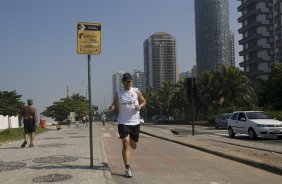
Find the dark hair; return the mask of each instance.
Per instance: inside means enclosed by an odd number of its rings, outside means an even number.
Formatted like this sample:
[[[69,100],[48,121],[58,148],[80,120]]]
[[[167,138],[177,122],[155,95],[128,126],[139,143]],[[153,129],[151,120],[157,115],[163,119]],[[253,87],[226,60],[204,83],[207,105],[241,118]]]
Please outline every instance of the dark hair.
[[[33,104],[33,100],[32,99],[28,99],[27,102],[28,105],[32,105]]]
[[[124,75],[123,73],[122,82],[129,80],[132,80],[132,77],[130,73],[125,73]]]

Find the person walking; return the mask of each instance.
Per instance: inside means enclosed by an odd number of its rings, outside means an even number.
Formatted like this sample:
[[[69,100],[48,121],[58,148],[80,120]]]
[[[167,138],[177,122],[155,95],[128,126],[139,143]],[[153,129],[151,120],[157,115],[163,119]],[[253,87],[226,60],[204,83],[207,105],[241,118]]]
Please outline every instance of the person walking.
[[[69,114],[66,119],[67,126],[70,127],[71,121],[71,116]]]
[[[132,88],[132,77],[130,73],[125,73],[122,78],[123,88],[116,93],[113,101],[108,110],[113,112],[118,105],[119,109],[118,124],[118,129],[119,135],[122,141],[122,155],[125,166],[125,177],[132,177],[132,171],[130,165],[130,146],[132,149],[136,149],[139,138],[140,124],[140,110],[146,105],[146,101],[141,92],[136,88]]]
[[[101,115],[101,119],[103,123],[103,126],[105,126],[106,119],[106,115],[104,113]]]
[[[24,141],[21,146],[21,148],[24,148],[28,142],[28,137],[30,138],[30,142],[29,147],[34,147],[34,146],[35,130],[36,124],[38,121],[37,110],[33,105],[33,101],[32,99],[28,99],[27,102],[27,106],[24,106],[19,116],[19,120],[20,122],[23,118],[24,130]]]

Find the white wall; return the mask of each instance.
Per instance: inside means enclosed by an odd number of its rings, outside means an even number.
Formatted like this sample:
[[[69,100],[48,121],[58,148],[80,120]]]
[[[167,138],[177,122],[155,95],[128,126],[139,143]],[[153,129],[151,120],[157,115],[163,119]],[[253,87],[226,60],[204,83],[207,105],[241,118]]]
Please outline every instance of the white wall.
[[[17,128],[19,127],[18,116],[13,116],[11,117],[0,115],[0,130],[11,128]]]

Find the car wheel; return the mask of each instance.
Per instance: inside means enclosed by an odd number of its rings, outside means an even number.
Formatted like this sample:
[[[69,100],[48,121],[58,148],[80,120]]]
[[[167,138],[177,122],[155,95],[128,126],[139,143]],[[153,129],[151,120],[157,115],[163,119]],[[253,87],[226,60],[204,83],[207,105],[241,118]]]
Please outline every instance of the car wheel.
[[[215,128],[218,129],[219,127],[217,123],[215,123]]]
[[[277,136],[277,139],[282,139],[282,136]]]
[[[249,134],[250,139],[254,140],[258,137],[257,136],[255,132],[251,127],[248,131],[248,136]]]
[[[232,128],[230,126],[228,129],[228,134],[230,138],[233,138],[235,135],[235,133],[234,133]]]

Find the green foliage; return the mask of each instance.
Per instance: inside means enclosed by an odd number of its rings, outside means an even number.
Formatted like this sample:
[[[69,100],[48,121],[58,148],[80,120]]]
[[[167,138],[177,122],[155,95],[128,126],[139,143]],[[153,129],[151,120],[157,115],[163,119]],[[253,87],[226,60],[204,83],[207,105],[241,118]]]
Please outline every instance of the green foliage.
[[[266,81],[263,87],[263,91],[261,93],[260,97],[260,102],[265,108],[269,108],[275,110],[282,110],[282,87],[281,83],[282,79],[282,63],[275,63],[271,65],[271,69],[269,74],[269,78],[268,81]]]
[[[7,129],[3,131],[0,132],[0,145],[7,142],[11,141],[20,140],[24,138],[24,132],[23,128],[10,128],[12,129]],[[40,127],[36,127],[36,134],[42,133],[48,131],[48,129]]]
[[[45,111],[40,114],[44,115],[44,116],[53,118],[57,121],[61,122],[65,120],[66,118],[70,113],[71,112],[75,112],[81,119],[81,117],[89,114],[89,110],[88,101],[84,96],[80,96],[79,94],[75,94],[70,97],[66,98],[63,98],[58,101],[54,102],[52,106],[47,107]]]
[[[254,89],[249,80],[244,73],[237,68],[231,67],[223,66],[221,72],[215,72],[207,71],[197,80],[198,92],[197,100],[198,104],[198,114],[206,118],[210,121],[212,121],[215,115],[222,112],[232,112],[236,110],[248,110],[256,108],[257,98]]]
[[[269,115],[270,113],[270,115],[278,120],[282,121],[282,111],[275,110],[277,111],[273,110],[271,111],[266,111]]]
[[[13,91],[0,91],[0,114],[6,116],[6,115],[11,116],[17,116],[23,106],[23,102],[21,100],[20,102],[21,95],[18,95],[15,90]]]

